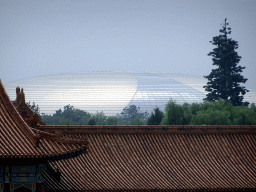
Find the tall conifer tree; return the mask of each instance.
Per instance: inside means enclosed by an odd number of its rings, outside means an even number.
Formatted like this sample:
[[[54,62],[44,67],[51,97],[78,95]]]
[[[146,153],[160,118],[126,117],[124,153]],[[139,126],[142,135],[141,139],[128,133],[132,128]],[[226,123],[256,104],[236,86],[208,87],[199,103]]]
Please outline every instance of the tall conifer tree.
[[[250,91],[244,88],[246,87],[240,86],[240,83],[245,83],[248,79],[245,78],[240,74],[245,67],[238,66],[239,61],[241,60],[241,56],[237,54],[236,50],[238,47],[238,42],[227,37],[228,34],[231,34],[231,28],[226,26],[230,25],[226,21],[228,19],[225,19],[225,25],[224,23],[221,30],[220,28],[220,35],[213,37],[213,41],[209,41],[217,48],[212,49],[214,50],[207,55],[212,56],[213,65],[217,66],[217,68],[212,70],[209,75],[204,77],[208,79],[207,85],[204,87],[207,92],[209,92],[206,96],[206,100],[214,101],[220,98],[224,99],[231,102],[235,106],[248,105],[248,102],[243,102],[243,95]]]

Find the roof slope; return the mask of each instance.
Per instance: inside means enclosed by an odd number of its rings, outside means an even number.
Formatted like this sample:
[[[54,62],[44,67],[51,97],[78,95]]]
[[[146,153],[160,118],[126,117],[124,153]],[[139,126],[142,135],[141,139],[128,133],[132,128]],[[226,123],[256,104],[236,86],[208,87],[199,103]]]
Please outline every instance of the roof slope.
[[[76,155],[80,154],[86,150],[88,142],[85,138],[81,140],[80,138],[66,139],[61,135],[57,135],[43,132],[29,127],[19,114],[11,102],[5,91],[0,80],[0,158],[52,158],[50,157],[59,158],[68,158],[71,154]]]
[[[108,126],[68,126],[41,126],[41,130],[52,132],[57,130],[67,133],[75,135],[87,136],[90,144],[90,148],[88,154],[79,156],[71,159],[55,161],[50,164],[54,169],[58,168],[61,173],[61,181],[57,182],[50,178],[49,173],[45,173],[45,187],[46,191],[57,190],[76,191],[130,190],[166,190],[170,191],[175,190],[227,190],[256,189],[256,126],[164,126],[120,126],[114,127]]]
[[[33,112],[27,105],[27,104],[24,103],[23,109],[20,109],[20,106],[17,101],[11,101],[14,106],[17,110],[19,112],[22,110],[24,110],[28,116],[32,117],[34,113]],[[46,125],[39,117],[38,122],[40,125]]]

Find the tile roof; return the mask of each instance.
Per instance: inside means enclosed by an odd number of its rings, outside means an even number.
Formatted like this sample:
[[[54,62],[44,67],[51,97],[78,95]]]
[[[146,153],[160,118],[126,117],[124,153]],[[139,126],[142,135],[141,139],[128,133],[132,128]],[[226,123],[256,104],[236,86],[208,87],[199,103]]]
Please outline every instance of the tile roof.
[[[44,176],[46,180],[44,186],[47,192],[56,190],[65,191],[104,191],[119,190],[130,191],[139,190],[144,191],[148,190],[151,191],[200,190],[207,191],[230,190],[256,190],[256,126],[40,126],[41,130],[49,132],[61,131],[64,135],[69,134],[73,135],[87,137],[90,144],[88,154],[79,156],[71,159],[61,160],[50,163],[50,166],[54,169],[58,168],[61,173],[61,178],[60,182],[53,180],[47,171]]]
[[[32,117],[33,115],[33,111],[24,103],[23,105],[19,105],[17,101],[11,101],[12,103],[15,107],[19,113],[24,112],[27,114],[28,114],[28,116]],[[39,117],[38,123],[41,125],[46,125]]]
[[[20,115],[11,102],[5,91],[0,80],[0,158],[44,158],[48,159],[55,158],[55,159],[62,158],[68,158],[71,156],[75,156],[85,152],[88,147],[88,142],[86,138],[76,137],[71,138],[65,137],[60,134],[49,133],[43,132],[33,128],[29,127]]]

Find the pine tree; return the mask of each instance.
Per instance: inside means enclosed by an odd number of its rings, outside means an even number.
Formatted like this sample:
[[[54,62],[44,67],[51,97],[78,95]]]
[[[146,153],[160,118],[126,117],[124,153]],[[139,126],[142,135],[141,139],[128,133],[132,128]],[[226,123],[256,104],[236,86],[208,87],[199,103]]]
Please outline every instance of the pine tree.
[[[208,79],[207,85],[204,87],[207,92],[209,92],[206,96],[205,100],[213,101],[217,100],[221,98],[226,100],[230,102],[235,106],[248,105],[248,102],[243,102],[243,97],[249,90],[245,89],[245,87],[241,86],[240,87],[240,83],[245,83],[248,79],[245,78],[240,74],[245,67],[238,66],[239,61],[241,60],[241,56],[238,55],[236,51],[238,47],[238,42],[227,37],[228,34],[231,34],[231,28],[226,26],[230,24],[226,22],[227,19],[225,19],[225,25],[224,23],[221,30],[220,28],[220,35],[213,37],[213,41],[209,41],[217,48],[212,49],[214,50],[207,55],[212,57],[213,65],[217,66],[217,68],[212,70],[209,75],[204,77]]]

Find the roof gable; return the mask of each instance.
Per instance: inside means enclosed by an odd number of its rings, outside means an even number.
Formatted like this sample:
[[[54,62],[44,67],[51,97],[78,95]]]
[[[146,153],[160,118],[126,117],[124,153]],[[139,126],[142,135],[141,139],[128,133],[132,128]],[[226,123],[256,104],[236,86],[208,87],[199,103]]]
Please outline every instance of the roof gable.
[[[52,158],[56,158],[58,157],[63,158],[67,158],[71,156],[64,156],[70,154],[80,154],[87,149],[88,143],[86,138],[78,139],[69,139],[62,136],[44,132],[31,128],[27,124],[19,114],[19,113],[13,105],[5,91],[0,80],[0,158]]]

